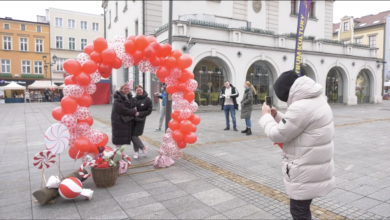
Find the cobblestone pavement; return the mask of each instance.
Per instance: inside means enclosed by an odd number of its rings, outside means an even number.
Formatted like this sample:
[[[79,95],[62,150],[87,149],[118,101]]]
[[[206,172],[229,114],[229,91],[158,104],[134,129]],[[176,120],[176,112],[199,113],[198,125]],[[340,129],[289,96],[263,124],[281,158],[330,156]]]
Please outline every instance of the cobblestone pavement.
[[[203,119],[197,130],[198,140],[196,144],[190,145],[184,150],[185,156],[170,168],[155,170],[151,165],[127,170],[132,175],[119,177],[115,186],[108,188],[97,188],[91,178],[83,183],[84,187],[94,190],[94,196],[89,202],[79,198],[70,201],[58,198],[56,203],[43,206],[33,202],[32,193],[41,187],[41,171],[32,166],[32,157],[38,152],[45,149],[43,139],[46,129],[56,122],[51,115],[52,110],[59,103],[28,103],[24,104],[0,104],[0,183],[0,219],[15,219],[19,218],[36,219],[230,219],[290,219],[289,201],[284,188],[280,168],[281,150],[265,137],[258,124],[261,110],[254,110],[252,117],[253,135],[248,137],[238,132],[221,130],[225,127],[223,112],[201,112],[197,114]],[[390,120],[390,101],[378,105],[366,104],[355,106],[332,105],[336,130],[334,138],[337,188],[326,197],[314,200],[311,208],[314,219],[377,219],[390,217],[390,158],[388,152],[388,131]],[[148,156],[133,160],[133,166],[151,161],[157,154],[157,148],[162,140],[163,132],[156,132],[158,112],[154,111],[147,119],[143,140],[150,148]],[[111,137],[110,117],[111,105],[90,106],[94,122],[93,127],[106,133]],[[65,174],[75,171],[82,162],[70,160],[66,152],[61,155],[61,172]],[[45,171],[45,176],[58,175],[58,167],[52,167]],[[237,112],[238,130],[245,129],[244,120],[240,120]],[[128,145],[126,152],[132,156],[132,147]]]

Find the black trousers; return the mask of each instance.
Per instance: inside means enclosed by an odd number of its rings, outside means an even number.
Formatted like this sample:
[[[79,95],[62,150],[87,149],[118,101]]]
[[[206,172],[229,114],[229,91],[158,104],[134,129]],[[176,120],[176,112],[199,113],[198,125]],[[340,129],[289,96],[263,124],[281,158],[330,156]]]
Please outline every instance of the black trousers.
[[[310,205],[312,201],[312,199],[310,200],[298,200],[290,199],[290,211],[292,216],[294,220],[311,220],[312,218],[311,216]]]

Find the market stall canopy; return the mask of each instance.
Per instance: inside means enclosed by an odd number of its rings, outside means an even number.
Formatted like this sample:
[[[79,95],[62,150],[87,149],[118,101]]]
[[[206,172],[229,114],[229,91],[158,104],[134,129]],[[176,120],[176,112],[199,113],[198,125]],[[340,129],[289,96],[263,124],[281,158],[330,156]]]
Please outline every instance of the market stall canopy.
[[[390,82],[386,82],[385,81],[384,86],[389,86],[390,88]]]
[[[25,87],[18,84],[14,82],[9,83],[8,85],[1,87],[5,90],[26,90],[26,88]]]
[[[28,86],[28,89],[47,89],[45,88],[49,89],[53,88],[57,89],[59,87],[52,82],[50,81],[35,81],[34,83]]]
[[[63,88],[67,85],[63,84],[57,87],[60,89],[65,89]]]

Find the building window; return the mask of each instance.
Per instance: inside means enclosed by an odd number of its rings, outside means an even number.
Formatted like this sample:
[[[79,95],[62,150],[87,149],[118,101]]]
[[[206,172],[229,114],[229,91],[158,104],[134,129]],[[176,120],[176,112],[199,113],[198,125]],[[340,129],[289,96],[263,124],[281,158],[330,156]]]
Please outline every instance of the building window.
[[[42,74],[42,61],[34,61],[34,71],[35,69],[34,73],[37,74]]]
[[[31,72],[30,67],[30,61],[24,60],[22,60],[22,73],[27,74],[29,74]]]
[[[99,23],[93,23],[93,31],[99,31]]]
[[[68,28],[75,28],[75,20],[71,19],[68,19]]]
[[[3,36],[3,49],[6,50],[11,50],[11,37]]]
[[[4,73],[8,73],[12,72],[10,70],[10,60],[8,59],[2,59],[1,62],[1,72]]]
[[[36,52],[43,52],[43,40],[39,39],[37,39],[35,40]]]
[[[7,29],[9,29],[9,24],[4,24],[4,28]]]
[[[309,17],[312,18],[316,18],[315,13],[315,2],[311,1],[311,4],[309,12]]]
[[[81,39],[81,50],[84,50],[84,48],[87,44],[87,39]]]
[[[376,36],[370,36],[369,39],[369,45],[371,48],[375,48],[376,46]]]
[[[41,32],[41,26],[37,26],[36,29],[37,32]]]
[[[20,51],[27,51],[27,38],[20,38]]]
[[[62,58],[58,58],[56,62],[57,66],[56,64],[56,70],[59,71],[64,71],[63,68],[63,64],[65,61],[66,60]]]
[[[292,0],[291,3],[291,14],[296,15],[297,13],[297,1],[296,0]]]
[[[138,20],[136,20],[135,23],[135,35],[138,36]]]
[[[362,44],[362,38],[357,38],[356,40],[356,44]]]
[[[83,30],[87,30],[87,22],[85,21],[81,21],[80,25],[81,23],[80,27],[81,26],[82,31]]]
[[[71,38],[70,36],[69,41],[69,49],[71,50],[75,50],[75,38]]]
[[[349,40],[344,40],[343,43],[345,45],[349,44]]]
[[[343,23],[344,27],[343,31],[345,32],[349,31],[349,22],[345,22]]]
[[[57,27],[62,27],[62,18],[55,18],[55,23]]]
[[[25,31],[26,28],[24,24],[21,24],[21,30],[24,31]]]
[[[63,44],[62,39],[63,41],[62,36],[56,36],[56,48],[58,49],[62,49]]]

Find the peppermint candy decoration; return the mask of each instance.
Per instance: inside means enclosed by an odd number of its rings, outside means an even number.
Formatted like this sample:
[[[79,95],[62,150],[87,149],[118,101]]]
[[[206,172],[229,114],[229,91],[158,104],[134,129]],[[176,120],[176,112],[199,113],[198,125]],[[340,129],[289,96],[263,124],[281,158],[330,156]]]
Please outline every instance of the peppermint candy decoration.
[[[84,92],[86,92],[86,93],[91,95],[91,94],[95,93],[96,89],[96,87],[95,83],[90,83],[88,86],[84,87]]]
[[[150,71],[150,69],[151,65],[149,61],[143,61],[143,60],[139,62],[138,67],[141,72],[146,72]]]
[[[133,66],[134,64],[134,58],[130,55],[126,53],[125,53],[122,58],[122,62],[125,68],[128,68]]]
[[[191,79],[187,81],[186,84],[186,89],[191,91],[195,91],[198,86],[198,84],[196,80],[192,79]]]
[[[192,112],[196,112],[198,109],[198,104],[195,102],[193,100],[189,106],[189,108]]]
[[[77,119],[81,120],[85,120],[86,119],[90,116],[90,112],[89,108],[85,107],[78,107],[75,114],[77,118]]]
[[[66,114],[62,117],[61,122],[64,125],[69,129],[74,129],[76,127],[77,123],[77,119],[75,115],[73,114]]]
[[[79,55],[78,53],[77,60],[81,65],[85,63],[86,61],[90,60],[90,58],[88,54],[84,53],[80,53]]]
[[[166,76],[165,82],[167,85],[168,86],[176,86],[178,83],[178,79],[171,76],[167,77]]]
[[[69,145],[70,134],[67,126],[63,124],[57,123],[48,128],[45,134],[44,140],[46,147],[46,149],[50,151],[55,154],[58,154],[64,151]],[[69,113],[62,118],[63,120],[65,116],[70,115]]]
[[[36,154],[33,158],[33,165],[39,169],[46,169],[50,167],[51,165],[55,163],[55,158],[57,157],[48,150],[44,150]]]
[[[170,76],[173,78],[178,79],[181,75],[182,73],[180,69],[178,68],[174,68],[170,70],[172,71],[171,72]]]
[[[71,96],[75,98],[78,98],[82,96],[84,92],[83,88],[79,85],[68,85],[64,87],[63,92],[64,96]]]
[[[98,70],[97,71],[91,74],[90,75],[91,79],[93,83],[97,83],[101,80],[101,76]]]
[[[122,152],[122,159],[127,162],[129,166],[131,165],[131,161],[130,157]]]
[[[183,117],[181,118],[186,119],[190,117],[192,113],[193,112],[189,109],[188,108],[180,110],[180,117]]]
[[[183,98],[184,93],[182,92],[177,92],[172,95],[172,100],[176,102],[181,101]]]

